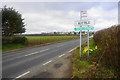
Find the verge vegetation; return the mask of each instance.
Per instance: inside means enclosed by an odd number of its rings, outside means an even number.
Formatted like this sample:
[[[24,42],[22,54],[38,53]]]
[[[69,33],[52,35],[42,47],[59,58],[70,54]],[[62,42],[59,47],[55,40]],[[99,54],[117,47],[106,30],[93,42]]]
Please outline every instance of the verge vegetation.
[[[79,48],[76,49],[73,55],[72,62],[73,60],[73,78],[102,78],[106,79],[111,78],[119,78],[120,74],[119,71],[119,62],[120,42],[119,43],[120,35],[119,37],[120,31],[120,26],[113,26],[110,28],[106,29],[96,32],[93,38],[93,39],[90,40],[90,47],[89,52],[90,50],[90,56],[87,56],[87,43],[83,44],[82,47],[82,56],[80,59],[79,52]]]

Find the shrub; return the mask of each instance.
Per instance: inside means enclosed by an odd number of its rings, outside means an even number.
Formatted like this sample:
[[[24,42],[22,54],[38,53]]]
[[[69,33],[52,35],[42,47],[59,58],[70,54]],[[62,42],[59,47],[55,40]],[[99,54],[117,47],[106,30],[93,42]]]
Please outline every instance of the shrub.
[[[12,43],[12,37],[6,36],[2,36],[2,44]]]
[[[23,36],[3,36],[2,39],[2,44],[17,43],[21,43],[24,44],[27,40],[27,38]]]
[[[120,48],[119,50],[120,46],[120,43],[118,39],[120,39],[120,25],[116,26],[113,26],[109,28],[101,30],[95,33],[93,38],[95,42],[95,43],[100,49],[102,54],[100,55],[102,56],[101,61],[104,62],[105,66],[107,63],[107,66],[112,67],[114,67],[114,69],[118,70],[120,66],[119,65],[119,59],[120,53],[119,55],[120,51]]]
[[[27,40],[27,38],[23,36],[24,37],[18,36],[16,37],[15,35],[12,39],[12,43],[20,43],[24,44]]]

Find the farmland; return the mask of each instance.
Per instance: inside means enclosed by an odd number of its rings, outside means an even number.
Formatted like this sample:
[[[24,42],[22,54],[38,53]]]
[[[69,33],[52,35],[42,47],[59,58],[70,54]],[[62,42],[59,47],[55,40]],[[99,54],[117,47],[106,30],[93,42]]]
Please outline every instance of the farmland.
[[[16,49],[22,48],[29,47],[37,45],[40,45],[49,43],[53,43],[67,40],[76,39],[80,37],[78,36],[24,36],[27,38],[27,42],[26,40],[25,44],[15,44],[13,43],[9,44],[5,44],[2,46],[2,50],[5,51]],[[17,46],[16,47],[16,45],[17,45]]]
[[[28,40],[27,45],[29,46],[33,45],[37,45],[49,43],[61,41],[65,40],[69,40],[79,38],[79,36],[26,36],[26,37]]]

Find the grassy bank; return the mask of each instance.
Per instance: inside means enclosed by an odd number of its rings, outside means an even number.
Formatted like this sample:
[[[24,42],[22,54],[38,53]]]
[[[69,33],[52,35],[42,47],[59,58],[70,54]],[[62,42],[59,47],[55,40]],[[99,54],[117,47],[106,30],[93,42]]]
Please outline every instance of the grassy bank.
[[[76,49],[73,55],[72,62],[73,60],[73,66],[72,64],[73,70],[73,76],[71,77],[76,78],[112,78],[116,77],[114,73],[114,70],[110,68],[108,68],[99,61],[101,57],[100,51],[99,49],[95,44],[93,39],[90,40],[90,44],[89,48],[90,46],[89,52],[90,50],[90,54],[88,57],[87,52],[88,49],[87,48],[87,43],[83,44],[82,47],[82,57],[80,58],[79,52],[79,48]]]
[[[15,49],[23,48],[31,46],[39,45],[49,43],[57,42],[67,40],[76,39],[80,37],[78,36],[26,36],[27,40],[28,41],[24,44],[16,44],[12,43],[10,44],[6,44],[2,45],[2,51],[14,50]]]

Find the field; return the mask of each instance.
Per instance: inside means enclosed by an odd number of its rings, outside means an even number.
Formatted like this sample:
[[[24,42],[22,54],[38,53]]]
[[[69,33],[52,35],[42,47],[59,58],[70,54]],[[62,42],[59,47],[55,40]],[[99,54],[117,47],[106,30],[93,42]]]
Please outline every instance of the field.
[[[26,36],[27,40],[28,41],[24,44],[13,44],[15,43],[9,44],[4,44],[2,47],[2,51],[6,51],[16,49],[23,48],[31,46],[40,45],[42,44],[53,43],[66,40],[76,39],[80,37],[78,36]]]
[[[28,46],[37,45],[49,43],[57,42],[65,40],[69,40],[79,38],[79,36],[26,36],[26,37],[28,40],[27,44]]]

